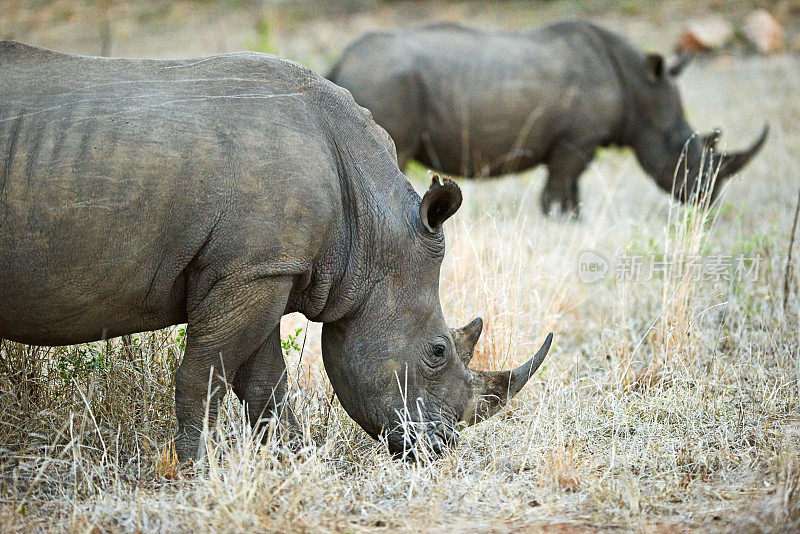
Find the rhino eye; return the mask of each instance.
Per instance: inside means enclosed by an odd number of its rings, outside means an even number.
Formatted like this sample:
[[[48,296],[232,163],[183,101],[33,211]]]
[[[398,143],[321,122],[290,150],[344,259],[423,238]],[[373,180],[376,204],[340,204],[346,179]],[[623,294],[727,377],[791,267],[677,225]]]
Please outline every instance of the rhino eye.
[[[448,349],[449,345],[448,340],[444,339],[436,339],[421,353],[421,361],[423,364],[423,372],[429,373],[438,371],[447,367],[449,351]]]

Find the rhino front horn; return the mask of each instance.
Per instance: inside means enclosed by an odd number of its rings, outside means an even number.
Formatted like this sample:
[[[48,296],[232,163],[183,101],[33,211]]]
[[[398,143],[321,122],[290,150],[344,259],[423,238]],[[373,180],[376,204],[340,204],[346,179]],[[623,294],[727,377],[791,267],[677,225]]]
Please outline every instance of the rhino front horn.
[[[768,136],[769,130],[769,125],[765,125],[761,134],[757,140],[747,150],[724,155],[721,163],[719,172],[721,177],[728,177],[734,174],[743,168],[762,148]]]
[[[549,351],[552,342],[553,334],[551,331],[548,335],[539,351],[527,362],[521,366],[511,371],[509,380],[508,393],[509,399],[516,395],[524,386],[530,378],[538,369]]]
[[[468,425],[475,424],[492,416],[520,391],[543,362],[550,348],[553,336],[551,332],[535,355],[523,365],[511,371],[499,371],[495,372],[479,371],[470,371],[473,396],[467,404],[466,410],[462,416],[462,421]]]

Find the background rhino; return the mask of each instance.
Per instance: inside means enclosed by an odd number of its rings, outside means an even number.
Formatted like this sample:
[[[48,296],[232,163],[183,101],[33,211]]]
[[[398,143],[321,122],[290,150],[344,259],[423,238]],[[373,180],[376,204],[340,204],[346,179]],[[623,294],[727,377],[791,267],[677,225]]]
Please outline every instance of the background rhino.
[[[490,416],[524,385],[546,354],[551,339],[531,361],[514,371],[486,373],[466,369],[482,324],[479,319],[454,332],[446,326],[439,303],[438,278],[445,247],[441,224],[459,208],[462,193],[454,183],[436,178],[422,200],[398,169],[391,140],[344,91],[297,64],[264,54],[241,53],[179,61],[107,59],[63,55],[5,40],[0,43],[0,317],[0,337],[31,344],[52,345],[80,343],[188,322],[185,356],[175,376],[178,457],[183,461],[197,454],[210,377],[212,423],[226,378],[247,406],[253,424],[275,413],[286,396],[286,372],[280,345],[279,320],[286,313],[298,311],[323,324],[323,357],[326,370],[344,409],[374,438],[386,433],[392,451],[405,451],[420,433],[437,452],[456,439],[456,427]]]
[[[673,81],[686,62],[667,67],[660,55],[645,55],[620,36],[589,23],[569,20],[522,33],[480,31],[449,23],[425,26],[414,29],[368,33],[348,47],[327,77],[350,91],[357,102],[370,110],[395,141],[401,169],[411,157],[442,172],[467,176],[494,176],[546,163],[549,175],[540,200],[546,214],[554,203],[564,212],[577,213],[579,207],[578,178],[594,156],[597,147],[615,144],[631,146],[642,166],[664,191],[672,191],[678,199],[697,198],[703,145],[684,119],[679,93]],[[747,151],[715,157],[703,165],[705,171],[720,168],[711,199],[724,179],[741,169],[759,150],[767,137],[767,127]],[[685,148],[687,171],[673,187],[676,168]],[[715,135],[704,140],[711,147],[716,139]]]

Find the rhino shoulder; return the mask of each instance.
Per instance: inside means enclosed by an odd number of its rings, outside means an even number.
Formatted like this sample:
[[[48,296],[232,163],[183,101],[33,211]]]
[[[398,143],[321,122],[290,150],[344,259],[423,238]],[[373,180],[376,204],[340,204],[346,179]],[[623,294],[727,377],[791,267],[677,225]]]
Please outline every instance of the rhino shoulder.
[[[449,32],[471,34],[478,34],[482,32],[477,29],[454,22],[447,21],[443,21],[424,25],[414,28],[414,31],[420,33],[430,32],[435,33],[440,33]]]
[[[590,22],[580,19],[566,19],[541,26],[539,26],[522,32],[522,36],[535,39],[546,39],[551,38],[568,39],[577,36],[582,36],[591,35],[603,29]]]
[[[21,42],[10,40],[0,40],[0,61],[36,61],[37,58],[45,59],[54,57],[62,54],[43,48],[26,44]]]
[[[250,80],[257,80],[261,79],[273,83],[284,80],[288,83],[312,83],[322,78],[305,66],[285,58],[265,53],[246,51],[239,51],[210,56],[179,60],[146,60],[163,69],[171,71],[175,74],[182,71],[193,75],[204,73],[215,76],[245,76]]]
[[[376,68],[376,63],[382,63],[381,58],[389,57],[400,58],[408,56],[403,52],[407,43],[399,31],[375,30],[366,33],[346,47],[337,61],[324,77],[337,84],[344,85],[342,76],[347,77],[347,73],[360,73]]]
[[[534,29],[525,34],[531,37],[541,37],[545,35],[549,37],[556,37],[568,39],[573,38],[581,38],[586,42],[605,49],[617,47],[623,47],[632,48],[632,45],[622,36],[608,29],[591,22],[580,19],[567,19]]]

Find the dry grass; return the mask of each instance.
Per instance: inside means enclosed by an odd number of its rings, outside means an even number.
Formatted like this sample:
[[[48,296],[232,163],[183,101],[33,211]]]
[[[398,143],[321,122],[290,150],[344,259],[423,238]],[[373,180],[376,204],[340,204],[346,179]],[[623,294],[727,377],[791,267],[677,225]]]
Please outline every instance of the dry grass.
[[[710,60],[690,68],[680,84],[692,124],[723,127],[731,146],[740,147],[769,119],[773,131],[763,153],[728,187],[721,205],[709,212],[675,207],[643,174],[628,151],[604,150],[582,179],[584,223],[572,224],[542,219],[537,209],[543,171],[478,183],[461,181],[466,203],[447,227],[447,254],[442,273],[441,296],[446,316],[457,326],[480,314],[487,324],[474,360],[476,368],[508,368],[525,360],[551,329],[556,339],[546,366],[504,413],[466,432],[460,448],[436,462],[412,465],[394,461],[348,418],[336,401],[320,364],[319,327],[298,316],[285,318],[284,335],[305,329],[288,357],[294,404],[309,442],[299,453],[289,453],[273,440],[262,448],[245,423],[241,408],[228,397],[218,425],[208,437],[212,454],[206,472],[178,472],[168,443],[172,427],[172,373],[182,351],[179,329],[136,335],[132,352],[117,341],[49,350],[3,342],[0,354],[0,531],[90,531],[276,531],[455,530],[500,532],[548,528],[568,532],[604,526],[643,531],[678,530],[780,531],[800,529],[800,323],[797,293],[790,294],[787,312],[782,311],[784,263],[797,189],[800,102],[795,59],[779,57]],[[663,276],[627,281],[608,278],[588,285],[578,280],[578,259],[584,250],[597,251],[611,262],[624,255],[664,259],[669,268]],[[682,257],[759,256],[756,278],[693,278],[675,271]],[[409,173],[416,187],[425,187],[424,170]],[[281,46],[301,47],[288,36]]]

